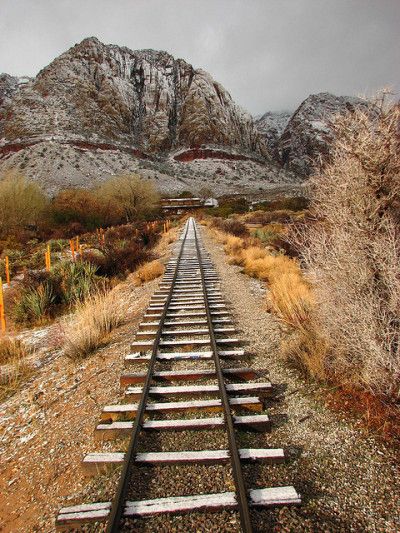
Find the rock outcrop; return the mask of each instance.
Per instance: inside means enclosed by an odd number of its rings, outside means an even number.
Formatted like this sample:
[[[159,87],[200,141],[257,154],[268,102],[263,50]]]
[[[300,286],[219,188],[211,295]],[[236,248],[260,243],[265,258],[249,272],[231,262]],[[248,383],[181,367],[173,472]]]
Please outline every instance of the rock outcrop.
[[[291,112],[267,112],[261,116],[255,118],[255,122],[257,129],[263,136],[269,151],[276,159],[277,155],[277,148],[278,142],[293,113]]]
[[[315,168],[322,162],[328,160],[334,138],[332,124],[335,115],[354,110],[358,107],[368,109],[368,103],[360,98],[343,96],[336,96],[329,93],[320,93],[315,95],[310,95],[299,107],[292,116],[277,143],[278,159],[285,168],[304,178],[310,175]]]
[[[4,73],[0,75],[0,139],[4,134],[3,129],[6,122],[7,116],[7,110],[11,103],[13,97],[18,90],[21,83],[21,79]]]

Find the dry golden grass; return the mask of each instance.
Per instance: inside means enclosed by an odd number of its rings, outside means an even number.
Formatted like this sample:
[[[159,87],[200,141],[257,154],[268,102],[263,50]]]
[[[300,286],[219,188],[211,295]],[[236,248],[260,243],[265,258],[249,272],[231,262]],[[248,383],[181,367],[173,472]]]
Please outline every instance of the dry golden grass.
[[[264,248],[252,244],[251,240],[222,234],[219,230],[214,232],[219,241],[224,243],[224,250],[230,257],[230,262],[242,266],[245,273],[250,276],[267,282],[269,291],[268,298],[269,307],[277,313],[280,318],[292,327],[301,328],[310,320],[310,315],[314,305],[311,287],[304,277],[298,264],[295,260],[282,255],[272,255]]]
[[[0,340],[0,365],[4,365],[16,360],[21,360],[27,357],[30,352],[26,345],[19,339],[14,338],[10,337],[2,337]]]
[[[225,243],[224,249],[227,254],[232,255],[236,253],[240,253],[244,246],[245,246],[244,239],[235,236],[227,235]]]
[[[133,277],[135,285],[141,285],[141,284],[152,280],[163,275],[165,269],[163,264],[159,260],[154,260],[139,267],[135,272]]]
[[[297,261],[283,255],[273,255],[265,248],[255,245],[253,239],[243,239],[224,234],[218,230],[214,230],[214,235],[218,241],[224,244],[224,250],[230,257],[229,262],[243,267],[243,272],[252,277],[265,281],[268,287],[267,301],[268,307],[273,312],[285,323],[293,329],[289,339],[283,343],[282,356],[295,366],[314,378],[320,380],[326,379],[326,371],[325,364],[328,344],[315,325],[313,314],[315,303],[311,286],[305,278]]]
[[[88,298],[82,303],[78,304],[74,313],[68,320],[64,322],[63,329],[65,342],[64,344],[65,354],[72,359],[79,359],[85,357],[101,346],[105,344],[111,331],[123,323],[125,319],[130,303],[125,293],[119,285],[109,292],[103,292],[99,291]]]
[[[319,381],[326,381],[328,374],[328,369],[326,366],[326,358],[328,351],[328,342],[317,331],[310,323],[306,327],[293,331],[292,335],[282,343],[282,355],[286,361],[302,371],[307,376],[309,376]]]
[[[0,378],[0,399],[3,399],[18,390],[22,382],[26,380],[32,373],[32,368],[27,360],[28,356],[32,354],[32,350],[24,343],[19,339],[8,337],[0,338],[0,365],[2,366]]]

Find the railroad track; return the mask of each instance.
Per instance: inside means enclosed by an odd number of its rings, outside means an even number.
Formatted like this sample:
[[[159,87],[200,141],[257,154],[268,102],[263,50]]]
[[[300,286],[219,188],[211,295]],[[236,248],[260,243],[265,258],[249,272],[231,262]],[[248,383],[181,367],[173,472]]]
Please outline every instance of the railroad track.
[[[243,462],[258,461],[272,464],[284,462],[284,449],[237,448],[237,431],[269,431],[271,422],[263,410],[263,397],[271,393],[271,383],[255,381],[259,374],[250,368],[237,366],[246,355],[235,335],[235,330],[228,308],[221,295],[218,278],[211,261],[203,245],[194,218],[189,218],[158,288],[152,299],[132,345],[132,353],[125,357],[125,366],[130,369],[136,363],[146,363],[146,372],[126,372],[121,377],[121,386],[125,388],[126,403],[105,406],[95,433],[99,440],[112,440],[126,435],[130,439],[126,452],[90,453],[83,459],[83,466],[86,473],[95,475],[114,466],[122,466],[120,479],[113,501],[79,505],[60,509],[56,522],[57,530],[76,529],[89,522],[106,522],[106,532],[129,531],[129,520],[165,513],[182,513],[194,511],[218,511],[224,509],[237,509],[240,517],[241,531],[252,532],[250,508],[300,504],[300,496],[292,486],[257,488],[246,487],[242,466]],[[182,496],[167,495],[163,498],[132,500],[128,498],[132,476],[135,469],[172,464],[176,465],[199,464],[207,465],[226,464],[230,466],[234,491]],[[228,445],[225,449],[149,452],[138,452],[139,443],[145,434],[156,432],[173,432],[178,440],[184,431],[225,430]],[[210,410],[214,415],[205,416]]]

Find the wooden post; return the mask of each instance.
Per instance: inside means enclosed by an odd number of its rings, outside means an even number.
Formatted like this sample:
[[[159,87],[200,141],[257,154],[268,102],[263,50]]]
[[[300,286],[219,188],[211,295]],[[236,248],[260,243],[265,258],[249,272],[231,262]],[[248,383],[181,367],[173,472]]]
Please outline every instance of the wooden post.
[[[51,267],[50,260],[50,246],[48,245],[46,250],[45,253],[45,265],[46,271],[50,272],[50,265]]]
[[[70,245],[72,260],[73,261],[75,262],[75,252],[74,241],[72,238],[70,241]]]
[[[1,333],[4,334],[6,329],[5,312],[4,308],[4,304],[3,287],[2,279],[0,276],[0,325]]]
[[[9,259],[8,254],[5,258],[5,267],[6,281],[8,285],[9,287],[10,285],[10,276],[9,263]]]

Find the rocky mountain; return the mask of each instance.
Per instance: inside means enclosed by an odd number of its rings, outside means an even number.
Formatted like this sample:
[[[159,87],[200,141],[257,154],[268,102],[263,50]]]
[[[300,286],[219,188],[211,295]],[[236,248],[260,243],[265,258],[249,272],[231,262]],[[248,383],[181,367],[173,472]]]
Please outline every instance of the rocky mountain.
[[[328,158],[334,137],[332,127],[332,121],[336,115],[353,110],[357,107],[368,109],[368,103],[360,98],[344,96],[336,96],[329,93],[319,93],[308,97],[298,108],[291,117],[276,145],[278,153],[278,159],[283,166],[302,178],[307,177],[320,162]]]
[[[19,169],[29,177],[40,182],[50,194],[60,189],[75,186],[90,187],[112,175],[124,172],[140,172],[143,176],[156,181],[163,192],[178,192],[184,189],[198,190],[206,182],[218,194],[262,190],[282,184],[300,181],[309,175],[316,161],[328,154],[332,136],[330,121],[335,114],[365,103],[359,99],[322,93],[308,97],[293,114],[268,112],[255,120],[234,102],[228,92],[206,72],[162,51],[146,50],[133,51],[125,47],[106,45],[92,36],[74,46],[54,60],[34,78],[18,78],[4,74],[0,75],[0,171],[11,167]]]
[[[278,142],[293,113],[285,111],[281,112],[269,112],[269,111],[264,114],[255,118],[255,124],[259,132],[263,135],[270,153],[276,157],[277,153],[277,146]]]
[[[84,40],[57,58],[20,91],[15,91],[11,80],[6,91],[13,96],[3,116],[2,129],[6,141],[53,136],[74,139],[80,138],[94,143],[120,143],[151,153],[205,144],[220,145],[250,152],[265,156],[265,148],[250,116],[234,103],[229,93],[206,72],[193,67],[181,59],[174,59],[169,53],[150,50],[133,51],[123,47],[102,44],[98,39],[92,37]]]
[[[226,90],[206,72],[162,51],[146,50],[133,51],[128,48],[104,44],[94,37],[84,40],[61,55],[32,79],[20,79],[4,74],[0,76],[0,168],[17,167],[29,177],[40,181],[50,193],[69,186],[91,186],[113,174],[140,170],[150,178],[159,180],[161,189],[181,189],[197,185],[201,175],[222,192],[237,190],[243,186],[258,189],[287,181],[293,181],[293,177],[271,161],[263,136],[257,129],[251,116],[237,105]]]

